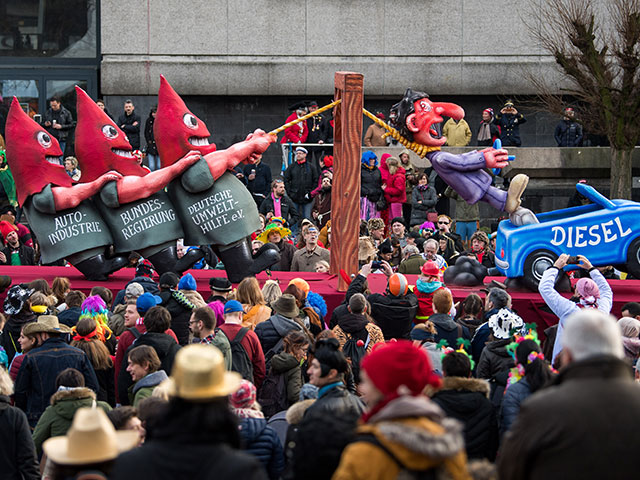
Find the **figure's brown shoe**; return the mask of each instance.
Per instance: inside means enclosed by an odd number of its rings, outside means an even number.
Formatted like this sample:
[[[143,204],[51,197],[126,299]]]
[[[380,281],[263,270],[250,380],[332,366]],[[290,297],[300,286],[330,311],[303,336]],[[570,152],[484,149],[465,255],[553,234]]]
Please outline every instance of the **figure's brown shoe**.
[[[520,198],[527,186],[529,179],[527,175],[522,174],[518,174],[512,179],[508,190],[506,203],[505,204],[504,211],[508,213],[512,213],[520,206],[521,202]]]

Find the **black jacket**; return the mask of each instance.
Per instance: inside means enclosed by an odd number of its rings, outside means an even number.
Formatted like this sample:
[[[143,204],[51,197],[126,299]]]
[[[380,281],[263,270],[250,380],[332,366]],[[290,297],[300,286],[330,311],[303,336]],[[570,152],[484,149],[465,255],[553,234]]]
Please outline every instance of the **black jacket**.
[[[515,366],[514,360],[506,349],[506,346],[512,342],[512,339],[504,339],[487,343],[481,355],[476,370],[476,377],[489,380],[491,387],[491,399],[496,408],[501,404],[508,377],[509,370]]]
[[[0,395],[0,446],[0,467],[2,472],[1,476],[3,480],[38,480],[40,477],[35,447],[27,419],[24,413],[19,409],[10,405],[10,400],[8,396]]]
[[[99,389],[97,393],[97,400],[106,402],[114,408],[116,405],[114,367],[102,370],[94,370],[98,381]]]
[[[291,331],[296,330],[302,331],[302,327],[293,320],[278,314],[275,314],[267,320],[258,324],[255,329],[255,332],[260,342],[265,355],[272,348]]]
[[[310,417],[318,415],[325,418],[328,416],[338,416],[345,419],[351,420],[354,422],[361,416],[364,410],[364,404],[357,396],[349,392],[343,383],[342,383],[331,388],[314,402],[306,411],[304,418]]]
[[[556,127],[554,134],[554,137],[559,147],[577,147],[582,144],[583,134],[582,126],[578,122],[567,120],[561,120]]]
[[[365,197],[372,202],[376,202],[382,194],[382,189],[381,187],[382,183],[381,172],[377,167],[371,170],[362,165],[361,168],[361,189],[360,196]]]
[[[112,473],[109,478],[113,480],[138,480],[146,478],[157,480],[267,480],[267,476],[259,461],[250,455],[233,449],[226,444],[214,443],[205,443],[194,441],[190,443],[175,441],[151,439],[145,442],[143,446],[124,453],[117,458]]]
[[[332,313],[329,325],[329,329],[333,329],[339,322],[340,318],[350,313],[348,307],[346,303],[342,303],[335,308]],[[352,293],[358,293],[357,291]]]
[[[146,142],[146,153],[153,155],[158,155],[157,147],[154,135],[154,117],[150,114],[145,123],[145,127],[144,134]]]
[[[171,315],[171,328],[176,335],[181,346],[187,345],[189,341],[189,322],[192,312],[195,307],[183,294],[177,291],[162,291],[159,295],[162,299],[161,305],[167,309]]]
[[[20,242],[18,249],[17,248],[21,266],[22,265],[35,265],[35,253],[34,249]],[[11,265],[11,258],[12,252],[15,249],[7,245],[2,251],[6,258],[6,265]]]
[[[26,312],[21,312],[15,315],[10,315],[3,329],[3,332],[0,336],[0,344],[4,349],[8,357],[8,362],[10,365],[16,353],[21,353],[20,345],[18,341],[23,327],[27,323],[36,321],[37,319],[36,315],[29,310]]]
[[[246,418],[241,420],[239,425],[240,433],[243,449],[258,459],[262,464],[265,470],[268,474],[270,480],[277,480],[284,469],[284,459],[283,448],[275,430],[267,425],[266,419],[262,418]]]
[[[66,141],[70,130],[73,128],[73,119],[71,114],[62,104],[57,112],[50,108],[46,112],[44,118],[44,123],[49,122],[53,123],[54,119],[61,127],[60,129],[53,128],[53,125],[46,127],[47,132],[59,141]]]
[[[451,316],[447,314],[435,313],[427,319],[433,323],[437,331],[435,339],[436,343],[440,342],[443,339],[447,341],[449,346],[455,349],[457,348],[457,339],[459,338],[470,339],[471,337],[468,328],[455,322]]]
[[[281,215],[290,226],[295,224],[298,222],[300,215],[289,196],[286,195],[281,198]],[[270,192],[265,198],[261,204],[259,210],[260,213],[266,216],[269,212],[274,213],[274,204]]]
[[[346,314],[342,315],[337,318],[337,325],[346,333],[353,338],[365,342],[369,334],[365,326],[370,322],[364,315],[351,313],[347,310]]]
[[[312,201],[310,194],[318,185],[319,172],[315,166],[308,160],[301,164],[295,161],[287,168],[284,174],[284,180],[287,193],[296,204],[306,204]]]
[[[147,332],[134,341],[134,343],[128,348],[122,363],[118,377],[117,385],[118,387],[118,397],[123,405],[128,404],[128,389],[133,383],[130,375],[126,370],[128,363],[128,354],[131,349],[138,346],[145,345],[153,347],[156,351],[161,362],[161,369],[167,372],[171,372],[175,356],[180,347],[171,336],[164,333]]]
[[[502,114],[498,113],[495,117],[495,121],[501,130],[501,140],[504,147],[510,146],[521,147],[521,141],[519,129],[519,125],[526,122],[526,118],[520,113],[515,114],[509,113]]]
[[[427,212],[431,211],[435,211],[435,206],[438,199],[435,188],[429,185],[426,190],[422,190],[418,187],[414,187],[411,196],[411,213],[410,224],[411,226],[420,225],[427,220]]]
[[[246,181],[247,189],[253,194],[261,194],[266,198],[271,192],[272,175],[271,170],[262,160],[259,164],[248,164],[244,166],[243,171]],[[249,180],[249,176],[254,169],[255,171],[255,180]]]
[[[418,300],[415,294],[409,293],[406,295],[397,297],[392,295],[374,293],[368,296],[368,300],[371,305],[371,314],[377,326],[382,330],[385,340],[390,340],[391,338],[402,339],[410,339],[410,333],[413,326],[413,321],[418,309]],[[361,275],[357,275],[350,285],[345,298],[350,299],[353,294],[358,293],[363,293],[365,277]]]
[[[442,388],[432,396],[432,400],[442,408],[447,416],[461,421],[464,425],[464,434],[467,456],[471,458],[486,458],[492,462],[495,458],[498,446],[498,425],[496,411],[488,398],[490,389],[487,381],[470,378],[454,377],[444,377]]]
[[[140,149],[140,128],[141,120],[139,116],[134,111],[130,116],[125,113],[119,116],[117,123],[120,128],[125,132],[133,149],[136,150]],[[133,125],[136,121],[138,125]]]

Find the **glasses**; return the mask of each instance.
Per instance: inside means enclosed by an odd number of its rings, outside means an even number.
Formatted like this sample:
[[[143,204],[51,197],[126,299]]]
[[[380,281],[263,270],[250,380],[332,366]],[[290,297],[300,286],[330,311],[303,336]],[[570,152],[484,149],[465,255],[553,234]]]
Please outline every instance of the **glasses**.
[[[450,223],[447,221],[438,221],[437,223],[440,224],[447,225]]]

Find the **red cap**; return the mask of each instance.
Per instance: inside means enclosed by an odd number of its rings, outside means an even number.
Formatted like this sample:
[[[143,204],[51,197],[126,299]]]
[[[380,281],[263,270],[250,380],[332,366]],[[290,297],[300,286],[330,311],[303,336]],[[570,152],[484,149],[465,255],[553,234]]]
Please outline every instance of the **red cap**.
[[[412,342],[405,340],[399,340],[395,342],[377,344],[373,349],[371,353],[363,358],[361,366],[377,389],[385,395],[402,394],[399,387],[405,387],[413,396],[421,394],[427,384],[438,388],[441,382],[439,377],[434,373],[427,352],[423,349],[415,346]]]
[[[324,157],[323,161],[325,166],[328,167],[332,167],[334,162],[334,157],[330,155],[328,155]]]
[[[18,230],[18,228],[10,223],[6,221],[0,221],[0,232],[2,235],[3,240],[7,238],[5,237],[10,233]]]

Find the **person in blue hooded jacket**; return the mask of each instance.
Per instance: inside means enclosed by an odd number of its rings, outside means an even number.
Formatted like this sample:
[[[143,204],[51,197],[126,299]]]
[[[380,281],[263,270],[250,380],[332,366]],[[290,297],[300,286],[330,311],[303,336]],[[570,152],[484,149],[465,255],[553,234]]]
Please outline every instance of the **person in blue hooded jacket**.
[[[257,394],[256,387],[247,380],[243,380],[239,388],[229,399],[234,412],[239,419],[239,429],[242,448],[249,453],[255,456],[262,464],[270,480],[277,480],[284,469],[284,456],[283,449],[276,431],[267,425],[267,422],[256,401]]]
[[[376,203],[381,197],[383,193],[382,187],[382,178],[381,173],[378,167],[378,162],[376,154],[370,150],[363,153],[361,160],[361,181],[360,204],[360,218],[363,220],[368,220],[371,218],[380,218],[380,213],[376,207]]]

